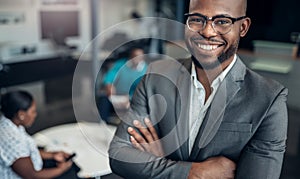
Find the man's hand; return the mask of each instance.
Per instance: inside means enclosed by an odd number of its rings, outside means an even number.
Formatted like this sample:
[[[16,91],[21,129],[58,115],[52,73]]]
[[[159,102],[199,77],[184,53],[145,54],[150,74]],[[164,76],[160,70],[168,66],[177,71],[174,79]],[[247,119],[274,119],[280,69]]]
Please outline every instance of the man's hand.
[[[235,175],[236,164],[232,161],[225,157],[221,156],[217,157],[213,157],[199,163],[192,163],[192,166],[189,173],[188,179],[233,179]]]
[[[148,118],[145,118],[144,122],[145,120],[146,127],[143,126],[139,121],[135,120],[134,119],[133,125],[138,129],[140,133],[137,132],[134,128],[130,127],[128,128],[128,132],[131,136],[130,135],[130,140],[134,147],[139,150],[148,152],[159,157],[163,157],[164,155],[163,149],[159,139],[156,131],[151,122]]]

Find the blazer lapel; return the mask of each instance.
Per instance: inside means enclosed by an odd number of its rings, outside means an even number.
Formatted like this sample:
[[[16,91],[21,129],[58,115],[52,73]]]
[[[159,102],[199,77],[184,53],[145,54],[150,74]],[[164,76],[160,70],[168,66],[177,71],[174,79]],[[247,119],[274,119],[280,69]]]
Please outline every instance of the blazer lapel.
[[[188,143],[189,132],[188,125],[189,114],[190,98],[191,77],[190,76],[191,66],[192,62],[191,59],[184,59],[182,63],[183,66],[181,66],[178,78],[177,79],[176,85],[178,89],[178,93],[176,94],[175,107],[175,113],[177,125],[176,124],[177,131],[177,135],[180,146],[180,154],[183,160],[187,160],[189,156]]]
[[[231,101],[240,89],[240,82],[243,81],[246,70],[246,67],[238,57],[236,62],[219,87],[208,111],[207,112],[204,120],[197,135],[191,154],[190,159],[195,159],[198,155],[200,149],[205,147],[213,138],[217,132],[223,119],[225,110],[228,105],[229,105]]]

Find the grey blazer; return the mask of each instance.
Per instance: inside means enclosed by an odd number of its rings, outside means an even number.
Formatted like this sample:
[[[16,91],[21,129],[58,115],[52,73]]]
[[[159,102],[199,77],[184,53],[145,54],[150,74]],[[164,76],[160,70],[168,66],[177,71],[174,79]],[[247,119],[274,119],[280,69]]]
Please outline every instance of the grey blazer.
[[[141,81],[133,97],[129,113],[121,118],[123,122],[119,125],[114,138],[111,143],[109,151],[110,165],[113,172],[125,178],[187,178],[192,162],[200,162],[214,156],[224,156],[234,161],[237,165],[236,178],[247,179],[275,179],[280,177],[287,136],[287,124],[288,120],[286,103],[287,97],[287,89],[275,81],[263,78],[246,67],[238,57],[236,62],[221,84],[208,110],[198,133],[190,156],[188,145],[189,132],[188,127],[191,79],[190,75],[192,59],[177,60],[163,60],[150,64],[147,74]],[[162,157],[157,157],[149,153],[140,151],[133,148],[130,142],[127,127],[132,125],[134,119],[142,120],[145,116],[149,116],[159,134],[166,156]]]

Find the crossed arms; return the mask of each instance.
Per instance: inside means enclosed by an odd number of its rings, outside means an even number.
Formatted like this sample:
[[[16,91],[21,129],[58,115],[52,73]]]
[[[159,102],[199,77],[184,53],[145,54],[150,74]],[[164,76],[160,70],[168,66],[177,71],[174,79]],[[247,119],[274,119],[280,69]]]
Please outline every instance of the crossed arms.
[[[223,156],[219,156],[208,158],[200,162],[180,161],[171,160],[164,157],[164,153],[163,148],[159,142],[159,138],[156,131],[149,120],[142,121],[146,126],[145,129],[139,120],[132,123],[124,123],[120,125],[111,144],[109,152],[110,156],[110,164],[113,172],[125,178],[191,178],[252,178],[256,178],[260,179],[269,178],[279,178],[285,149],[285,145],[287,126],[287,111],[285,106],[287,90],[284,90],[277,96],[262,122],[252,138],[242,151],[238,161],[233,161]]]
[[[197,179],[220,178],[234,178],[234,176],[236,165],[234,162],[227,158],[222,156],[217,157],[212,157],[202,162],[197,162],[199,163],[193,162],[191,168],[188,175],[188,179]],[[156,131],[151,122],[147,117],[145,120],[146,128],[138,121],[136,119],[133,123],[138,131],[131,127],[128,128],[128,132],[130,135],[130,140],[133,146],[137,149],[141,151],[145,151],[150,153],[158,157],[164,157],[164,152],[160,142]]]

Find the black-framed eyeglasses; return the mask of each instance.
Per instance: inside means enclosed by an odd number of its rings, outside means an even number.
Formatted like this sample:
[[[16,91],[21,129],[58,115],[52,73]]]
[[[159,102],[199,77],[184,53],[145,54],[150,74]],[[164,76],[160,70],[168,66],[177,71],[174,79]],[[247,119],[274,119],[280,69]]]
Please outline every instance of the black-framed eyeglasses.
[[[184,14],[187,18],[187,19],[186,23],[189,29],[194,32],[199,32],[206,28],[207,21],[212,21],[212,26],[215,32],[222,35],[226,34],[231,31],[233,24],[237,21],[247,18],[247,16],[243,16],[235,18],[224,15],[218,15],[211,17],[206,16],[199,13],[195,13],[191,14],[187,13],[188,14]]]

